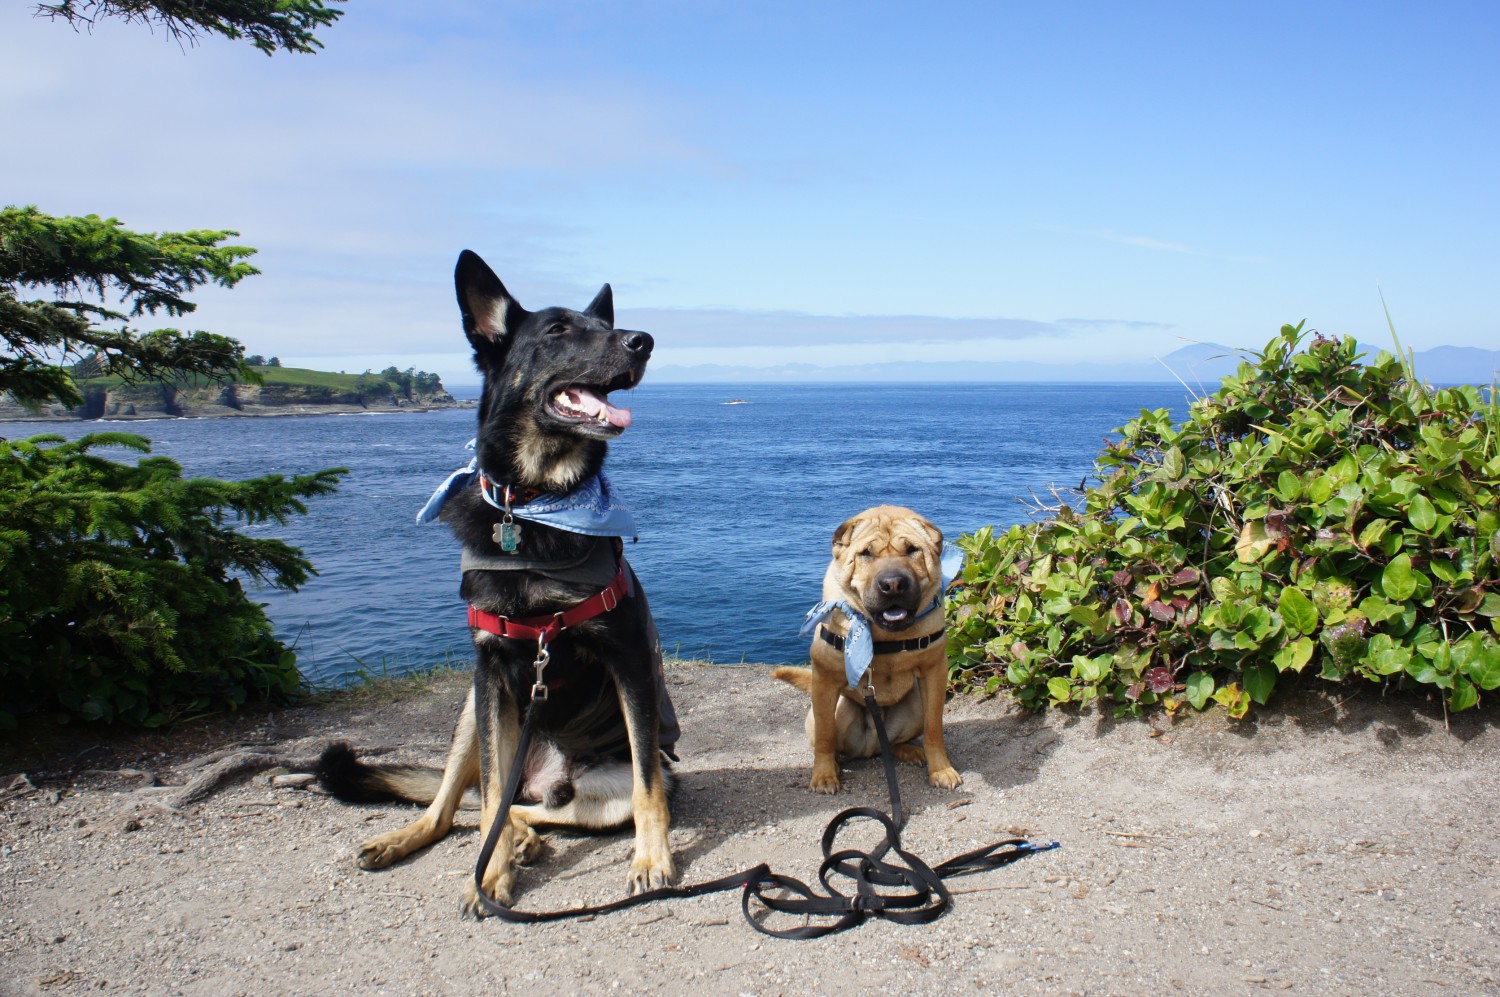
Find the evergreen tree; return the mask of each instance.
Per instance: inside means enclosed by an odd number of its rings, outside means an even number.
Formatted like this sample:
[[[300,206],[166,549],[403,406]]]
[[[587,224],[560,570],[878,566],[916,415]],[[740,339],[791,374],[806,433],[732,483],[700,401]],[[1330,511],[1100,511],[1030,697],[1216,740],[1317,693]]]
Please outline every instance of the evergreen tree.
[[[161,312],[176,317],[191,313],[196,307],[182,295],[207,282],[230,288],[257,270],[244,261],[255,251],[245,246],[220,245],[238,233],[223,231],[147,234],[125,230],[119,221],[96,216],[54,218],[33,207],[9,206],[0,211],[0,388],[23,402],[58,401],[71,406],[82,402],[65,365],[75,359],[88,359],[93,377],[112,373],[125,379],[151,379],[176,374],[195,374],[215,379],[256,377],[242,365],[243,348],[231,338],[200,331],[185,334],[172,328],[137,333],[123,322]],[[105,304],[115,294],[123,312]],[[24,299],[38,293],[50,293],[51,298]],[[105,327],[95,322],[121,323]]]

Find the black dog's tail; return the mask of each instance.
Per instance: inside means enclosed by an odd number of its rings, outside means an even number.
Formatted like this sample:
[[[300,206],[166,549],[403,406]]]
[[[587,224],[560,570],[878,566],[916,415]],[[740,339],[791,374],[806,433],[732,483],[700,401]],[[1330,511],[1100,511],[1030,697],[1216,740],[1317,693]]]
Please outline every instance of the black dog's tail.
[[[346,802],[358,803],[407,802],[427,805],[435,798],[442,779],[442,771],[433,767],[396,763],[371,764],[360,760],[348,742],[337,742],[328,746],[321,755],[315,769],[319,785],[329,793]]]

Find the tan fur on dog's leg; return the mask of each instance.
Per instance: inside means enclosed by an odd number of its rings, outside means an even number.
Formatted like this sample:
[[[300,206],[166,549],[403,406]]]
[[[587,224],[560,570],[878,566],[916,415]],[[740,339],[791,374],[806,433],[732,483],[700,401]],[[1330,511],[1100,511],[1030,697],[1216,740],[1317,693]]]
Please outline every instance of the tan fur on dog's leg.
[[[455,813],[466,789],[478,783],[480,775],[479,750],[474,711],[474,694],[471,688],[456,726],[440,787],[434,799],[420,818],[406,827],[369,838],[361,846],[356,856],[359,867],[369,870],[385,868],[403,857],[444,837],[451,828]]]
[[[813,733],[813,768],[809,786],[813,791],[826,794],[836,794],[841,786],[838,761],[838,733],[835,711],[842,682],[838,679],[831,679],[818,669],[813,669],[811,676],[811,710]]]
[[[924,670],[921,679],[922,685],[924,721],[923,740],[931,785],[945,789],[954,789],[962,783],[962,778],[953,766],[947,754],[944,739],[942,715],[946,697],[948,678],[946,667],[931,667]]]
[[[669,840],[670,813],[657,738],[654,733],[648,738],[641,738],[640,721],[622,691],[621,704],[632,749],[632,800],[635,830],[635,845],[633,862],[627,877],[627,891],[632,895],[676,883],[677,874]],[[636,746],[649,743],[649,750],[637,751]]]

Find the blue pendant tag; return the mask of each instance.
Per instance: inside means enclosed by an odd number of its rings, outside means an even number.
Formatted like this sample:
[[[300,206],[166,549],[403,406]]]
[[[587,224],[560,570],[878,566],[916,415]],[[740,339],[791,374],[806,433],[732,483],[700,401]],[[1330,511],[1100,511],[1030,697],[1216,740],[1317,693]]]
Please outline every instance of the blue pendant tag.
[[[505,520],[496,524],[492,536],[493,541],[498,544],[503,552],[513,554],[518,550],[520,539],[520,528],[507,516]]]

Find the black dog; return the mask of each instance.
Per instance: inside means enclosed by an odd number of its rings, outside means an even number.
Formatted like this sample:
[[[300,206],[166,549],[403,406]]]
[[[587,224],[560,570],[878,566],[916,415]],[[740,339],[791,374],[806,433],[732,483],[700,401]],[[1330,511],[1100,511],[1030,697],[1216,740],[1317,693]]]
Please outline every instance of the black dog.
[[[483,379],[474,465],[451,480],[440,514],[463,544],[461,594],[468,603],[477,659],[473,685],[460,717],[444,770],[357,762],[347,744],[328,749],[318,773],[325,788],[347,800],[405,799],[430,804],[423,816],[407,827],[368,839],[357,856],[363,869],[380,869],[447,834],[465,789],[480,784],[481,837],[489,833],[516,752],[522,713],[538,685],[546,695],[533,709],[534,729],[520,796],[531,805],[515,805],[483,879],[483,891],[498,903],[510,905],[517,858],[526,862],[542,848],[535,825],[607,831],[635,822],[635,854],[626,884],[632,893],[673,883],[676,874],[668,840],[670,775],[660,756],[677,740],[676,722],[661,673],[659,643],[644,593],[622,554],[620,535],[629,533],[628,512],[615,504],[601,473],[609,441],[630,425],[630,412],[608,404],[608,393],[639,384],[654,344],[648,333],[614,329],[612,293],[607,283],[582,313],[558,307],[526,312],[477,254],[464,251],[454,274],[463,324]],[[471,883],[465,909],[483,915]]]

